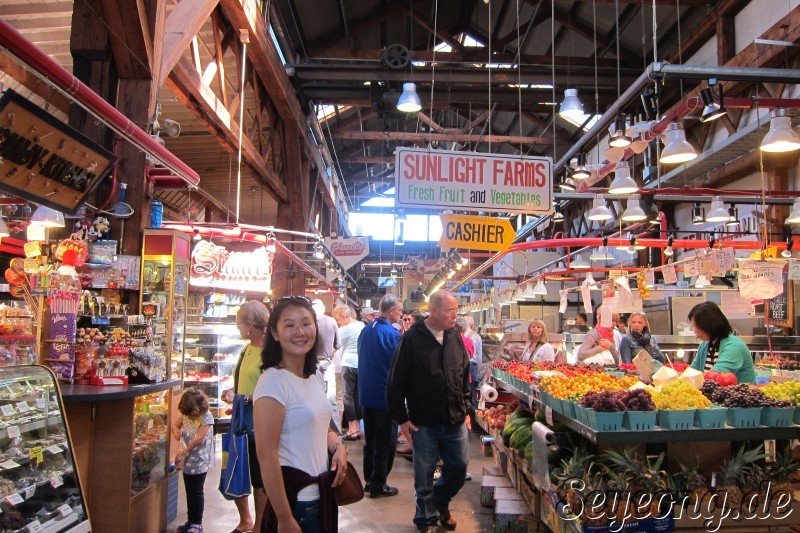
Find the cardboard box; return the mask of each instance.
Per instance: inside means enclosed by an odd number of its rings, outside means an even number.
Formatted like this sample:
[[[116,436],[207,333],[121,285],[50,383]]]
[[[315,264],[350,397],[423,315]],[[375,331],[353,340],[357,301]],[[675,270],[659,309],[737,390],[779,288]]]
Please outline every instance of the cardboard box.
[[[530,511],[525,501],[498,500],[495,510],[495,533],[528,533],[528,521],[524,520],[523,517],[532,518]]]
[[[496,441],[492,447],[493,454],[495,459],[495,461],[498,466],[504,474],[508,472],[508,459],[507,454],[499,449]]]
[[[481,485],[480,500],[481,506],[488,507],[495,507],[495,490],[498,488],[512,488],[510,480],[504,476],[484,476]]]
[[[501,500],[510,501],[524,501],[522,494],[513,488],[500,487],[495,489],[494,498],[496,502]]]
[[[528,505],[531,511],[531,514],[538,519],[541,517],[541,513],[540,494],[525,478],[521,478],[519,491],[524,500]]]
[[[482,476],[502,476],[504,475],[502,471],[499,467],[495,466],[486,466],[488,467],[483,467],[482,472]]]

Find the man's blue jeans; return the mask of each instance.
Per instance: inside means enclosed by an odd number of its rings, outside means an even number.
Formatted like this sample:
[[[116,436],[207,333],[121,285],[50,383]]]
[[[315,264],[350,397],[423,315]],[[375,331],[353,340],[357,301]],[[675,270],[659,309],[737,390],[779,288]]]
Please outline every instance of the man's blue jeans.
[[[454,425],[430,426],[420,426],[418,432],[413,432],[414,482],[416,510],[413,522],[419,528],[437,524],[438,508],[447,508],[450,501],[457,494],[464,484],[468,460],[468,431],[466,425],[462,422]],[[441,477],[434,483],[433,476],[439,457],[443,463]]]

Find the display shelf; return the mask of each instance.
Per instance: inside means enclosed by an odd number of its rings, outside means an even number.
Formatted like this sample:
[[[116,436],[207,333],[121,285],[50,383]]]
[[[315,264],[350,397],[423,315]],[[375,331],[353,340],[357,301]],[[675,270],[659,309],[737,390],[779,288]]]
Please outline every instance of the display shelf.
[[[597,431],[579,422],[560,413],[551,410],[553,421],[563,425],[594,443],[599,445],[663,443],[682,442],[705,442],[759,440],[787,440],[800,438],[800,426],[795,425],[787,427],[770,427],[764,426],[745,428],[736,428],[728,427],[716,429],[693,428],[689,429],[675,430],[656,428],[650,431],[637,431],[624,429],[617,431]],[[520,391],[497,377],[492,377],[496,384],[519,399],[527,408],[545,410],[550,409],[533,396]]]
[[[46,418],[19,425],[10,424],[7,428],[0,429],[0,440],[8,438],[8,427],[17,427],[19,430],[21,435],[24,435],[36,430],[43,429],[50,425],[50,419],[60,419],[62,415],[58,414],[59,415],[50,415]]]

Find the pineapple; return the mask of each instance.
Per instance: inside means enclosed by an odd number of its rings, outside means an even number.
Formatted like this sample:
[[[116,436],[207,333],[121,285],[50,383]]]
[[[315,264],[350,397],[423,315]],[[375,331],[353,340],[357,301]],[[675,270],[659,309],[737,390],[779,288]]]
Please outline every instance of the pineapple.
[[[608,516],[606,509],[594,509],[594,502],[589,500],[589,495],[596,491],[606,492],[606,485],[604,477],[604,472],[599,468],[595,470],[595,464],[590,464],[584,476],[585,487],[585,491],[583,492],[584,502],[583,514],[581,518],[586,525],[597,526],[605,526],[608,522]]]
[[[556,485],[559,497],[569,505],[573,509],[580,509],[581,505],[578,494],[576,494],[576,490],[571,486],[573,482],[581,479],[585,479],[592,456],[588,451],[582,448],[576,448],[572,456],[566,459],[562,459],[560,466],[556,467],[551,473],[551,478]]]
[[[757,448],[748,450],[743,445],[734,456],[724,462],[719,471],[719,490],[727,493],[728,499],[728,505],[731,507],[740,507],[742,498],[742,492],[741,488],[747,486],[747,480],[756,473],[753,467],[756,462],[764,458],[763,445],[759,445]]]
[[[681,473],[685,481],[685,489],[689,496],[688,505],[695,506],[698,501],[702,502],[710,497],[704,476],[700,472],[698,466],[693,464],[690,468],[680,463]]]
[[[770,478],[773,483],[772,488],[773,492],[786,491],[793,496],[791,481],[792,476],[800,465],[800,461],[795,460],[792,456],[791,451],[788,449],[781,454],[775,456],[770,472]]]
[[[607,450],[603,455],[603,459],[608,465],[610,470],[615,470],[625,475],[632,480],[629,492],[634,493],[641,491],[654,495],[667,488],[667,474],[661,467],[665,457],[664,452],[652,460],[645,457],[639,458],[634,448],[625,448],[622,454],[612,450]],[[640,510],[641,516],[636,518],[645,518],[659,515],[659,500],[653,499],[649,510]]]

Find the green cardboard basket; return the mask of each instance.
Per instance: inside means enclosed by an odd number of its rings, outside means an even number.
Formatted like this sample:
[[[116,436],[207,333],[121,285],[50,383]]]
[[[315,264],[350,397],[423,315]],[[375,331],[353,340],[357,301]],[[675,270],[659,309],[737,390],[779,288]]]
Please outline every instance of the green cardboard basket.
[[[658,425],[665,429],[671,429],[673,430],[694,428],[695,409],[689,410],[659,410],[657,415]]]
[[[708,409],[699,409],[696,411],[695,422],[695,427],[706,429],[719,429],[724,427],[726,422],[727,408],[721,407],[712,407]]]
[[[787,427],[792,426],[795,408],[768,407],[763,409],[761,419],[761,424],[765,426],[774,427]]]
[[[757,427],[761,425],[761,416],[762,408],[729,408],[726,419],[728,425],[739,428],[746,427]]]
[[[623,425],[626,429],[637,431],[648,431],[653,430],[657,420],[657,411],[653,410],[654,411],[627,411],[624,418]]]
[[[619,431],[622,427],[625,413],[621,411],[608,413],[604,412],[597,412],[592,409],[588,409],[588,423],[589,427],[597,431]]]

